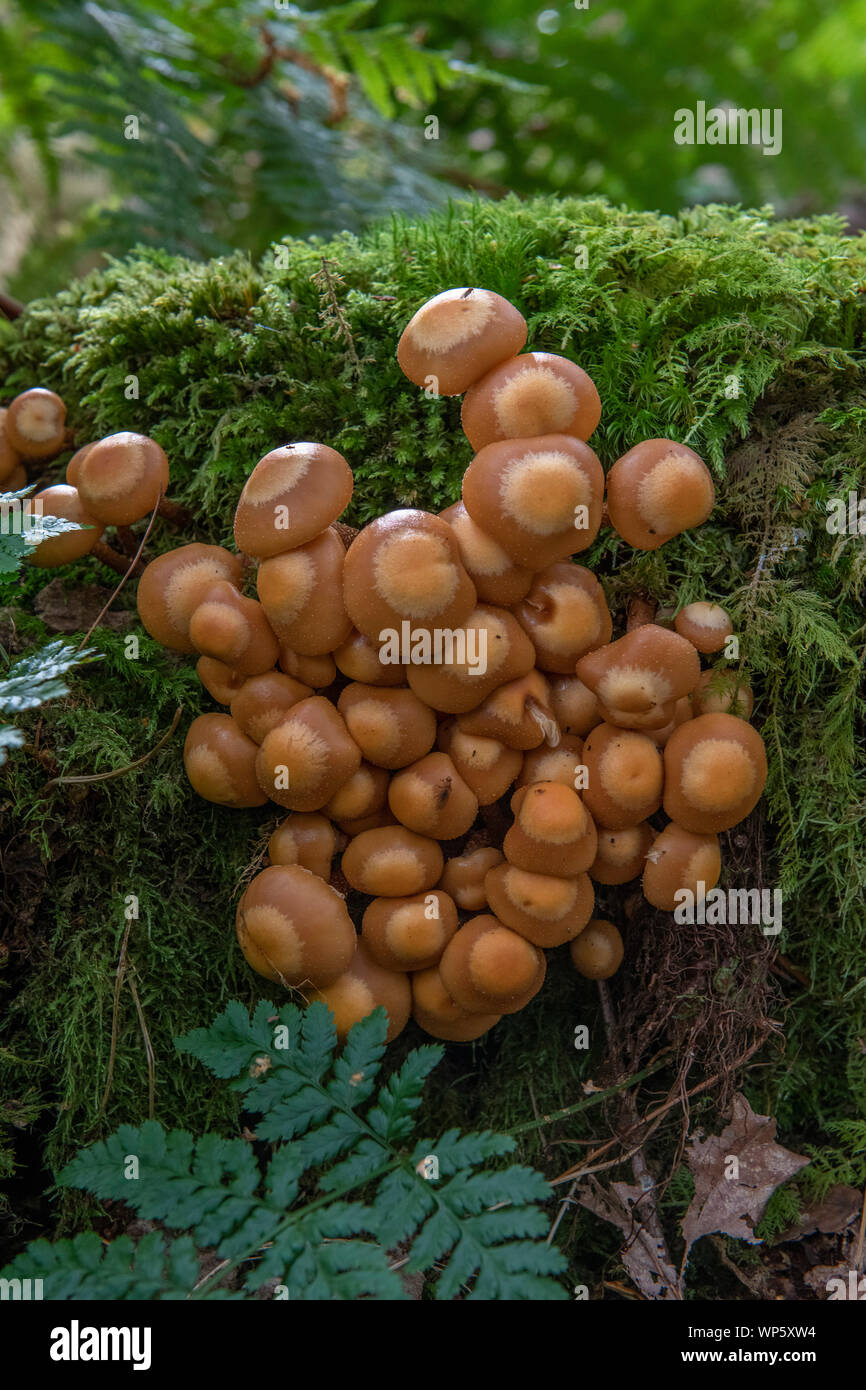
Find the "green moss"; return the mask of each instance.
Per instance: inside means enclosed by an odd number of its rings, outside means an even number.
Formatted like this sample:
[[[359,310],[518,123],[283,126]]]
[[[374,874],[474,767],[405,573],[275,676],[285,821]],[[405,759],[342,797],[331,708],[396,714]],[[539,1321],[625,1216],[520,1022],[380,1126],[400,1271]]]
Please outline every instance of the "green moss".
[[[786,1051],[769,1053],[748,1090],[755,1107],[778,1115],[783,1142],[815,1144],[829,1181],[851,1166],[851,1137],[837,1125],[866,1119],[866,777],[863,758],[864,541],[830,536],[824,525],[827,500],[859,485],[866,432],[863,351],[866,242],[845,236],[837,219],[778,222],[770,212],[701,207],[674,218],[620,211],[601,201],[508,199],[324,242],[285,242],[257,268],[240,256],[198,265],[150,251],[137,253],[41,302],[0,338],[0,375],[7,395],[38,380],[63,392],[78,441],[127,427],[152,433],[171,455],[173,496],[191,505],[197,521],[184,536],[158,523],[153,549],[192,539],[227,541],[238,491],[260,454],[288,439],[319,438],[345,453],[356,473],[352,521],[407,503],[437,509],[454,499],[471,450],[459,430],[459,400],[426,400],[397,370],[394,352],[400,329],[421,301],[448,284],[482,284],[514,298],[529,319],[529,347],[566,353],[591,372],[605,406],[593,445],[606,465],[644,436],[671,436],[696,448],[717,474],[719,502],[711,523],[649,555],[636,555],[608,531],[589,552],[621,621],[627,595],[640,588],[668,606],[707,595],[732,609],[770,758],[766,822],[758,829],[762,882],[786,893],[780,950],[809,980],[787,985]],[[202,698],[187,664],[143,642],[139,661],[125,660],[121,638],[101,636],[105,662],[73,677],[71,698],[26,725],[62,771],[82,773],[123,766],[149,749],[183,703],[185,717],[173,741],[151,761],[120,779],[41,794],[50,772],[28,755],[13,757],[2,794],[2,814],[25,897],[22,949],[9,968],[13,993],[0,1062],[8,1095],[36,1086],[46,1108],[36,1120],[52,1169],[106,1124],[140,1120],[147,1109],[147,1059],[132,997],[123,990],[113,1092],[101,1117],[125,895],[140,897],[128,948],[156,1060],[156,1115],[169,1125],[230,1127],[238,1121],[229,1099],[173,1052],[171,1037],[209,1020],[228,997],[258,993],[233,944],[232,890],[271,819],[269,812],[229,812],[191,795],[180,764],[181,736]],[[599,1077],[605,1048],[593,990],[556,959],[544,995],[476,1046],[451,1049],[429,1103],[436,1123],[515,1125],[582,1097],[582,1082]],[[526,1135],[526,1153],[554,1173],[574,1161],[597,1131],[593,1111],[567,1126]],[[42,577],[31,573],[0,596],[28,610]],[[573,1049],[574,1026],[592,1025],[590,1055]],[[674,1132],[655,1156],[669,1167],[677,1144]],[[574,268],[583,245],[589,269]]]

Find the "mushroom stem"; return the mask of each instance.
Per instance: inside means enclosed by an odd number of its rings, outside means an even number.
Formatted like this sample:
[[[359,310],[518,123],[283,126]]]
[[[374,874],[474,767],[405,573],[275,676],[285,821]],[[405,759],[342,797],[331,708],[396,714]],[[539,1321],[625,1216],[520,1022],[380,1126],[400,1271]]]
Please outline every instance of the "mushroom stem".
[[[527,711],[530,716],[540,727],[549,746],[555,748],[560,742],[560,730],[557,722],[553,716],[537,702],[534,698],[530,697],[527,701]]]
[[[125,575],[130,570],[130,557],[122,555],[105,543],[101,541],[95,544],[90,553],[101,562],[119,574]]]
[[[14,298],[1,291],[0,292],[0,311],[10,321],[14,320],[21,316],[24,312],[25,306]]]
[[[657,604],[655,600],[635,595],[629,600],[626,631],[630,632],[641,626],[654,623],[657,609]]]
[[[156,512],[167,521],[180,526],[188,525],[192,518],[192,514],[189,509],[169,500],[163,494],[160,498]]]

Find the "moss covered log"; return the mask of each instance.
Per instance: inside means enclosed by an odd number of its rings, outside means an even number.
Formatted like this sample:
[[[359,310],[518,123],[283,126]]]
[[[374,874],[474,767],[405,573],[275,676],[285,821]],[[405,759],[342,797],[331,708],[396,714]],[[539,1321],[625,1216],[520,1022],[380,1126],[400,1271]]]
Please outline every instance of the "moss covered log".
[[[637,1068],[665,1046],[689,1045],[686,1085],[695,1085],[766,1037],[747,1087],[755,1108],[779,1116],[781,1139],[816,1153],[802,1183],[866,1180],[866,771],[863,758],[865,538],[827,532],[827,502],[861,486],[866,445],[866,240],[844,237],[838,221],[780,222],[770,213],[704,207],[673,217],[622,212],[601,201],[466,203],[423,222],[395,221],[362,237],[276,245],[258,268],[240,256],[197,264],[149,251],[136,253],[38,303],[0,336],[0,398],[38,382],[64,395],[77,444],[123,428],[150,433],[169,453],[173,496],[193,511],[186,531],[158,521],[148,554],[191,539],[229,543],[236,495],[259,456],[289,439],[320,439],[344,453],[356,473],[352,523],[405,504],[437,509],[454,500],[472,451],[459,429],[459,400],[428,400],[401,376],[394,356],[398,333],[420,302],[447,285],[479,284],[513,299],[530,322],[528,348],[565,353],[591,373],[605,406],[593,445],[605,465],[646,436],[672,436],[700,452],[716,476],[718,503],[710,523],[650,554],[636,554],[607,529],[584,559],[600,576],[621,631],[628,599],[637,592],[666,609],[707,596],[731,611],[771,763],[765,810],[722,839],[729,882],[783,889],[784,931],[771,942],[750,926],[727,938],[637,911],[619,889],[601,903],[630,926],[624,982],[614,984],[628,1064]],[[233,812],[199,801],[186,784],[180,757],[184,728],[208,704],[189,662],[176,659],[141,634],[133,613],[129,631],[141,636],[138,659],[128,659],[123,633],[99,627],[93,640],[105,658],[74,676],[72,696],[23,721],[30,745],[11,759],[0,795],[9,953],[0,1067],[8,1162],[30,1163],[38,1140],[53,1171],[76,1144],[148,1113],[151,1046],[155,1115],[168,1125],[230,1129],[239,1123],[231,1099],[173,1050],[172,1037],[209,1021],[230,996],[249,1003],[260,993],[233,940],[233,897],[277,819],[272,810]],[[451,1049],[430,1102],[436,1122],[514,1127],[581,1098],[585,1080],[602,1078],[606,1046],[592,983],[576,979],[560,952],[541,996],[471,1049]],[[593,1110],[567,1124],[526,1131],[526,1151],[552,1175],[578,1159],[600,1127]],[[33,608],[46,576],[32,572],[0,589],[16,651],[47,636]],[[143,755],[167,729],[178,706],[184,711],[177,735],[144,766],[104,781],[44,787],[51,777],[119,770]],[[65,588],[115,579],[89,560],[61,573]],[[124,985],[113,1021],[116,968],[128,925],[127,970],[141,1005]],[[669,1170],[680,1131],[657,1132],[651,1150]],[[590,1053],[574,1050],[576,1024],[590,1024]],[[593,1266],[587,1250],[573,1250],[577,1274]],[[676,1176],[667,1200],[688,1200]],[[129,589],[114,607],[134,607]]]

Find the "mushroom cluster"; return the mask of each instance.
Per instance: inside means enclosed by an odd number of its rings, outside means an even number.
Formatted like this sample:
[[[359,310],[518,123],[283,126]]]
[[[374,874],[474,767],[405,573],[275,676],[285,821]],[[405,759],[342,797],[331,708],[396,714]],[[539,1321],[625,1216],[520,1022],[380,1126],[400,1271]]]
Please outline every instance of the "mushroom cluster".
[[[107,527],[125,528],[151,514],[157,505],[170,516],[177,510],[163,498],[169,482],[169,464],[162,447],[146,435],[123,431],[87,444],[75,450],[66,467],[65,482],[43,487],[26,500],[40,504],[41,514],[74,522],[78,528],[47,537],[34,546],[28,560],[38,567],[57,568],[93,552],[101,561],[123,574],[128,568],[130,559],[102,542]],[[66,406],[59,394],[38,386],[18,394],[6,408],[0,408],[0,491],[19,492],[28,486],[27,464],[40,466],[74,444],[66,426]]]
[[[671,910],[678,890],[707,891],[719,881],[719,834],[750,813],[763,791],[767,766],[761,738],[748,722],[751,695],[736,673],[702,671],[700,655],[721,652],[732,629],[725,610],[706,600],[683,607],[672,627],[649,621],[613,640],[613,620],[599,579],[573,557],[587,551],[602,526],[606,475],[587,440],[599,422],[602,402],[588,374],[561,356],[523,350],[528,326],[514,305],[484,289],[460,288],[442,293],[419,309],[401,336],[397,357],[406,376],[429,392],[464,396],[462,422],[475,454],[464,475],[461,498],[437,515],[414,509],[393,510],[356,532],[338,520],[353,495],[352,469],[332,447],[304,441],[273,449],[255,466],[240,495],[234,520],[235,550],[190,543],[151,561],[138,584],[138,610],[145,629],[168,648],[196,656],[199,679],[222,710],[196,717],[186,736],[183,759],[190,784],[205,799],[235,809],[274,803],[288,813],[269,838],[269,865],[252,878],[237,906],[237,935],[246,960],[264,977],[330,1005],[340,1036],[378,1005],[385,1006],[393,1038],[411,1018],[437,1039],[472,1040],[527,1004],[543,986],[547,951],[568,945],[575,968],[591,980],[608,978],[623,960],[623,940],[615,923],[595,916],[595,885],[620,885],[640,877],[650,903]],[[638,443],[607,472],[609,522],[630,546],[649,551],[708,518],[714,499],[713,478],[697,454],[672,440]],[[242,591],[254,567],[256,597]]]

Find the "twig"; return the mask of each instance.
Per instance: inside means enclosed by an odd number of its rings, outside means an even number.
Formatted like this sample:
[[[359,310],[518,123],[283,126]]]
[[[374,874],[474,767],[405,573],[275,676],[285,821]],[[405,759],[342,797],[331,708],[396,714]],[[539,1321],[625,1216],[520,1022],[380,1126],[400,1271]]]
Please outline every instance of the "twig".
[[[642,1070],[634,1073],[623,1080],[607,1088],[594,1091],[582,1100],[572,1105],[543,1115],[538,1119],[524,1123],[507,1131],[511,1135],[522,1133],[571,1116],[599,1103],[612,1096],[636,1085],[666,1064],[670,1049],[667,1049]]]
[[[546,1244],[552,1244],[560,1224],[569,1205],[574,1205],[574,1195],[579,1181],[576,1178],[572,1183],[566,1195],[560,1202],[559,1210],[546,1240]]]
[[[126,569],[121,580],[96,618],[78,647],[79,652],[89,639],[95,629],[121,591],[125,583],[136,567],[156,518],[159,505],[159,501],[154,509],[135,555]]]
[[[127,922],[122,941],[116,974],[113,1002],[111,1037],[106,1084],[101,1103],[97,1115],[97,1120],[105,1113],[112,1086],[117,1047],[119,1016],[119,1005],[121,988],[126,969],[128,943],[133,920],[131,917]]]
[[[121,768],[95,774],[60,776],[50,780],[43,788],[44,794],[57,786],[71,784],[87,784],[111,780],[145,764],[154,757],[157,752],[168,743],[178,726],[183,712],[183,706],[179,706],[167,731],[149,751],[131,763]]]
[[[862,1263],[864,1243],[864,1237],[866,1237],[866,1187],[864,1187],[864,1194],[858,1235],[854,1253],[854,1267],[859,1271]]]
[[[127,981],[129,988],[134,1000],[146,1052],[148,1075],[148,1118],[153,1120],[155,1112],[155,1059],[152,1045],[139,996],[132,974],[130,974]]]
[[[24,305],[4,292],[0,291],[0,311],[8,320],[13,321],[22,315],[25,309]]]

